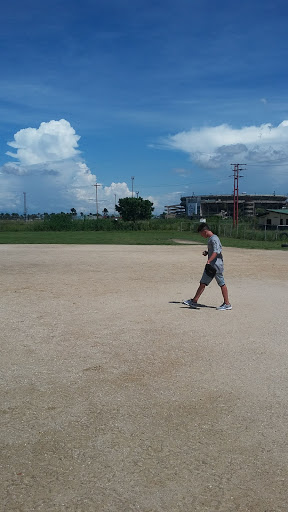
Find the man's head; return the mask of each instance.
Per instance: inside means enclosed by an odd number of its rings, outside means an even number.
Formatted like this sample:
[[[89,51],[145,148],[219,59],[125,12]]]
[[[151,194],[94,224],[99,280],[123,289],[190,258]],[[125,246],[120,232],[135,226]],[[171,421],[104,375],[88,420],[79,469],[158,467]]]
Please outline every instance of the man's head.
[[[211,237],[213,233],[212,232],[209,227],[207,223],[201,222],[198,227],[197,229],[198,233],[205,238]]]

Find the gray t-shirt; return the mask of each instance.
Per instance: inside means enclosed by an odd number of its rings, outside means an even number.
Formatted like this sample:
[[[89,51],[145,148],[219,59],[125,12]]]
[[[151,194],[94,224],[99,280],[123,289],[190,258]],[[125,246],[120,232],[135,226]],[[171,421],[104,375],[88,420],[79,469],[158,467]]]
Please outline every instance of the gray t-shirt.
[[[220,240],[217,235],[212,235],[208,240],[208,259],[213,253],[213,252],[217,253],[217,257],[213,259],[210,263],[216,268],[216,271],[222,273],[224,270],[222,251],[222,246]]]

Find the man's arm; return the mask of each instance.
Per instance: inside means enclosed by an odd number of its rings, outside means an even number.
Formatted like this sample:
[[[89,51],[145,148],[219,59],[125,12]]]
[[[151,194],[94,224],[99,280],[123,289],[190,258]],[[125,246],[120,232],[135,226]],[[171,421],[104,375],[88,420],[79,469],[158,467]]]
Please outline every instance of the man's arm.
[[[220,254],[220,250],[221,250],[219,245],[220,242],[218,237],[213,237],[212,242],[213,252],[209,258],[208,259],[207,264],[209,264],[218,257],[219,252]],[[218,242],[219,240],[219,243]]]
[[[217,252],[213,252],[211,256],[208,258],[207,263],[208,264],[212,263],[210,262],[212,261],[216,258],[217,258],[218,253]]]

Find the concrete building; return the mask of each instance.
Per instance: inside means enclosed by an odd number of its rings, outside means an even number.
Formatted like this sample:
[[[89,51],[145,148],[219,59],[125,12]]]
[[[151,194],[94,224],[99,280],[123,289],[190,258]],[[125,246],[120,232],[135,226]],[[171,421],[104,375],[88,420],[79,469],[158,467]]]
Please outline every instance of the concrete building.
[[[233,217],[234,199],[233,193],[229,195],[213,195],[189,196],[181,197],[181,201],[180,206],[185,207],[186,214],[188,217],[197,216],[208,217],[213,215],[217,215],[225,217]],[[239,194],[238,202],[239,212],[239,217],[254,216],[262,210],[273,209],[281,209],[287,205],[287,195],[261,195]]]
[[[186,215],[186,208],[182,205],[171,205],[169,206],[165,206],[165,213],[166,213],[165,217],[168,218],[174,218],[184,216]]]
[[[286,226],[288,231],[288,208],[283,208],[281,209],[273,209],[267,210],[266,214],[261,215],[261,217],[259,217],[259,225],[263,227],[266,226],[266,227],[270,227],[272,229],[285,229]]]

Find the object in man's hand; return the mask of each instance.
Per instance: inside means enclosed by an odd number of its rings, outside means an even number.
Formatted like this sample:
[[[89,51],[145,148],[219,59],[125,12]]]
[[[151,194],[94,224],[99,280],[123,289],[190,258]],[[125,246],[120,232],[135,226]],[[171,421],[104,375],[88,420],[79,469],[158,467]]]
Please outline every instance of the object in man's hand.
[[[211,264],[207,263],[205,266],[205,271],[208,276],[213,278],[214,277],[216,273],[216,269]]]

